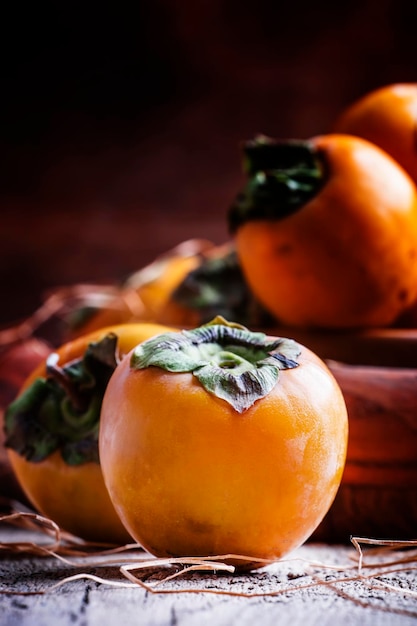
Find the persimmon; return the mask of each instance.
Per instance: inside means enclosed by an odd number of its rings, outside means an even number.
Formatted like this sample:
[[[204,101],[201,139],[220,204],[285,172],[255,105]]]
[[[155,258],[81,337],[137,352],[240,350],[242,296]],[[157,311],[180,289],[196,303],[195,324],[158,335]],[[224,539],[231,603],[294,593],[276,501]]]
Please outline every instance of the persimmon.
[[[43,362],[51,351],[51,346],[44,341],[35,337],[17,338],[0,350],[0,502],[2,496],[17,500],[24,501],[24,495],[14,475],[4,443],[4,409],[15,397],[23,383],[39,363]]]
[[[217,254],[217,247],[207,240],[197,239],[191,239],[183,242],[165,253],[160,255],[148,265],[131,274],[124,282],[115,296],[94,310],[88,307],[85,315],[82,310],[77,312],[77,316],[80,320],[73,329],[72,337],[80,336],[109,325],[125,323],[148,322],[175,325],[194,321],[198,314],[193,310],[178,307],[172,301],[173,294],[190,273],[200,267],[208,255]],[[222,253],[223,248],[219,247]]]
[[[217,318],[210,323],[194,329],[164,334],[144,342],[128,354],[113,373],[106,390],[102,407],[99,446],[103,476],[115,508],[128,531],[146,550],[159,557],[213,556],[222,555],[224,560],[245,568],[261,566],[261,559],[276,560],[305,541],[317,526],[331,505],[340,483],[346,456],[348,426],[346,408],[340,388],[324,362],[313,352],[291,340],[267,336]]]
[[[98,454],[98,433],[102,396],[111,373],[125,354],[142,341],[170,329],[162,325],[139,323],[107,327],[66,343],[40,363],[23,383],[21,391],[5,412],[6,445],[11,465],[23,492],[38,511],[52,519],[65,530],[84,539],[97,542],[124,543],[131,540],[115,511],[104,484]]]
[[[157,258],[154,262],[132,274],[114,297],[101,303],[92,314],[88,306],[89,315],[85,316],[82,310],[71,312],[71,318],[81,319],[72,332],[72,337],[87,333],[106,325],[139,321],[146,321],[173,326],[192,327],[207,322],[217,314],[236,319],[243,324],[254,324],[259,327],[270,323],[270,316],[255,299],[244,278],[237,257],[233,242],[229,240],[223,244],[215,245],[203,240],[188,240]]]
[[[157,318],[159,323],[179,326],[192,327],[209,322],[216,314],[236,320],[240,323],[264,327],[270,325],[272,321],[271,317],[255,298],[248,286],[242,272],[233,242],[229,241],[222,245],[215,246],[209,250],[198,266],[187,273],[171,294],[159,311]]]
[[[393,157],[409,174],[417,184],[417,83],[400,83],[391,84],[378,88],[367,93],[346,107],[337,119],[334,125],[334,132],[351,134],[362,137],[379,146]]]
[[[246,185],[230,209],[229,220],[243,272],[250,287],[262,304],[283,324],[296,327],[317,328],[352,328],[388,326],[417,300],[417,190],[412,180],[393,158],[373,144],[361,138],[339,134],[318,136],[306,141],[279,141],[260,136],[244,146],[248,179]]]

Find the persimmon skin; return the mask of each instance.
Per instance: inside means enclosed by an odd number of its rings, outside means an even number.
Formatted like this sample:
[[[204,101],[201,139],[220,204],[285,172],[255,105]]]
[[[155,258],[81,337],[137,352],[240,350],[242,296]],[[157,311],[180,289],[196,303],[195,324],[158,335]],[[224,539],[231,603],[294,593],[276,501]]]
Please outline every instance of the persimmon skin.
[[[39,512],[55,521],[61,528],[77,536],[90,541],[123,544],[132,540],[115,511],[107,492],[99,463],[89,462],[75,466],[69,466],[63,460],[58,450],[40,462],[32,462],[27,460],[12,449],[8,448],[10,463],[22,489],[31,503]],[[135,346],[146,339],[171,329],[156,324],[139,323],[110,326],[85,335],[65,344],[56,351],[60,356],[59,364],[64,364],[83,355],[90,342],[98,340],[110,332],[116,333],[119,339],[120,356],[124,355]],[[45,376],[45,362],[41,362],[23,384],[22,391],[32,383],[36,378]]]
[[[159,256],[149,265],[132,274],[121,288],[119,293],[108,305],[104,305],[94,314],[72,332],[73,338],[92,332],[104,326],[126,323],[145,322],[172,326],[183,325],[192,326],[200,322],[197,312],[190,310],[185,310],[173,302],[172,296],[175,290],[187,276],[191,272],[200,266],[206,256],[220,254],[224,251],[222,246],[216,246],[207,240],[197,239],[185,241],[164,255]]]
[[[417,184],[417,83],[400,83],[387,85],[376,89],[366,94],[344,109],[334,125],[335,132],[351,134],[367,139],[387,152],[406,170]]]
[[[108,325],[131,324],[136,322],[165,325],[165,321],[169,325],[177,324],[179,320],[175,319],[164,312],[169,303],[171,294],[185,276],[200,264],[201,260],[198,255],[168,258],[161,266],[160,275],[136,289],[129,287],[121,290],[120,297],[116,297],[112,304],[99,310],[79,328],[73,334],[74,338],[87,334]],[[134,308],[129,300],[133,300]],[[165,315],[166,320],[162,319]]]
[[[120,518],[133,537],[150,553],[159,557],[207,556],[233,554],[248,557],[243,567],[257,567],[256,559],[278,559],[305,541],[321,521],[333,501],[341,479],[346,455],[347,427],[346,408],[340,389],[324,363],[306,348],[302,348],[299,367],[282,373],[273,391],[240,414],[227,403],[207,392],[191,373],[170,373],[154,366],[140,371],[130,369],[129,355],[112,375],[103,400],[99,445],[103,474],[111,498]]]
[[[313,198],[289,216],[278,220],[264,219],[247,221],[239,227],[235,235],[236,246],[242,268],[249,285],[262,304],[281,322],[289,326],[312,328],[351,328],[388,326],[417,299],[417,190],[410,177],[392,158],[376,146],[360,138],[347,135],[332,134],[315,137],[309,141],[322,153],[328,169],[328,177],[324,185]]]
[[[115,512],[104,485],[100,465],[93,462],[86,463],[81,466],[69,466],[63,460],[59,452],[55,452],[40,463],[36,464],[26,460],[13,450],[9,450],[10,461],[20,484],[35,509],[58,524],[62,529],[88,541],[109,543],[122,545],[132,540]]]

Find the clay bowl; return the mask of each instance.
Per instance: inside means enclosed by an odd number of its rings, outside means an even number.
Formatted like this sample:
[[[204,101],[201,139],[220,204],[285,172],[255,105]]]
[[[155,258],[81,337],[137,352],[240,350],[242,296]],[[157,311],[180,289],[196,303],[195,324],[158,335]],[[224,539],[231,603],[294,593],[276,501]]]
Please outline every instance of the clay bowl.
[[[331,509],[314,535],[312,539],[333,542],[348,542],[351,535],[379,539],[416,539],[417,531],[417,330],[389,329],[352,333],[312,333],[281,328],[274,330],[273,334],[292,337],[312,349],[326,361],[340,385],[347,405],[349,417],[349,439],[346,465],[341,485]]]

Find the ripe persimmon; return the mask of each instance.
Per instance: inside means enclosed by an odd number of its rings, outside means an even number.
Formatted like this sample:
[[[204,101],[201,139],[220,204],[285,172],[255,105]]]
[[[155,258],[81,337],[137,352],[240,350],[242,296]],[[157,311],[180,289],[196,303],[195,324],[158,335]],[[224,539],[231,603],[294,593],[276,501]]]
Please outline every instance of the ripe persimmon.
[[[193,239],[184,242],[166,253],[156,258],[154,262],[132,274],[110,299],[101,297],[99,290],[95,297],[98,306],[94,309],[85,302],[79,310],[71,311],[69,324],[72,329],[71,337],[75,337],[92,331],[105,325],[146,321],[170,326],[193,327],[209,321],[217,314],[237,320],[242,323],[260,326],[270,323],[270,316],[254,298],[243,276],[232,241],[227,241],[223,244],[215,245],[205,240]],[[74,318],[78,323],[73,325]]]
[[[181,283],[189,273],[201,265],[207,252],[215,246],[207,240],[192,239],[183,242],[165,253],[160,255],[148,265],[131,274],[115,293],[113,297],[107,298],[94,308],[88,306],[78,311],[76,317],[77,321],[72,330],[72,338],[90,333],[105,326],[139,322],[159,323],[164,324],[161,317],[170,317],[165,312],[174,291]],[[173,320],[169,325],[176,325],[176,320]]]
[[[97,542],[124,543],[132,540],[115,512],[104,484],[98,454],[98,435],[101,401],[109,377],[119,361],[136,345],[154,335],[167,331],[168,327],[155,324],[138,323],[107,327],[66,343],[35,368],[24,383],[18,396],[8,407],[5,414],[6,445],[11,465],[21,487],[28,499],[37,510],[54,521],[63,529],[81,538]]]
[[[311,328],[349,328],[388,326],[417,300],[417,190],[411,178],[393,158],[373,144],[361,138],[348,135],[334,134],[315,137],[307,141],[275,141],[262,136],[244,145],[248,177],[247,184],[230,209],[229,220],[241,266],[250,287],[261,303],[284,325]]]
[[[246,568],[263,566],[262,560],[278,559],[304,542],[318,525],[331,505],[339,486],[346,457],[348,423],[345,403],[340,388],[324,362],[307,348],[289,340],[251,331],[215,318],[211,323],[192,330],[164,334],[145,342],[132,351],[115,370],[107,386],[102,407],[99,447],[104,479],[116,510],[131,535],[152,554],[160,557],[221,556],[227,561]],[[245,557],[240,560],[225,555]]]
[[[417,83],[400,83],[387,85],[371,91],[358,99],[344,109],[336,121],[333,131],[362,137],[379,146],[393,157],[409,174],[417,184]]]

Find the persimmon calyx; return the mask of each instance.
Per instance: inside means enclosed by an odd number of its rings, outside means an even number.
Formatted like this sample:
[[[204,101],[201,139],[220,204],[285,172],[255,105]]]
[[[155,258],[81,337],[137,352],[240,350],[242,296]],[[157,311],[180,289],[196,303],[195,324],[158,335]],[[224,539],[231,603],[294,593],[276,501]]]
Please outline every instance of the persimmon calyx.
[[[241,268],[235,248],[231,248],[226,254],[202,260],[201,264],[189,272],[173,292],[171,298],[179,305],[197,312],[200,324],[210,321],[217,312],[221,311],[225,317],[240,319],[244,323],[266,327],[274,321],[271,316],[254,297],[249,289]]]
[[[274,140],[262,135],[243,144],[243,168],[247,176],[247,183],[237,196],[228,213],[229,230],[234,234],[243,223],[251,220],[264,219],[281,219],[295,212],[319,192],[326,179],[325,164],[322,156],[309,141],[295,140]]]
[[[6,446],[14,450],[29,461],[40,462],[58,449],[67,465],[76,465],[90,461],[98,462],[98,431],[102,399],[109,379],[118,363],[117,350],[117,336],[109,332],[101,341],[90,343],[83,356],[60,367],[58,363],[58,355],[52,354],[47,361],[45,378],[39,377],[8,406],[5,413],[5,422]]]
[[[216,318],[211,322],[192,330],[165,333],[144,342],[135,348],[131,357],[131,367],[138,370],[150,367],[158,367],[170,372],[188,372],[193,374],[208,392],[229,403],[237,412],[242,413],[270,392],[277,383],[280,371],[298,366],[296,359],[300,353],[300,348],[294,340],[283,338],[268,338],[263,332],[253,332],[242,326],[226,322],[221,318]]]

